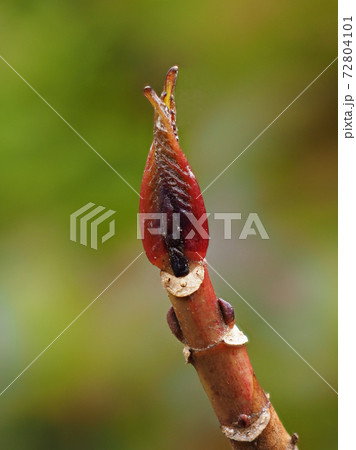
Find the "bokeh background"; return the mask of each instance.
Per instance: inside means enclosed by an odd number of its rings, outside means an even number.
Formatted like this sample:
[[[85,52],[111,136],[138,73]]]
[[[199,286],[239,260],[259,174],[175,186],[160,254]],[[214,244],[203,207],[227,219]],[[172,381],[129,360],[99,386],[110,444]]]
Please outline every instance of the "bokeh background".
[[[0,54],[138,191],[152,135],[153,111],[141,90],[147,83],[160,91],[167,68],[178,63],[180,71],[176,95],[181,144],[203,189],[337,56],[337,2],[309,1],[290,2],[184,1],[15,1],[2,0],[0,8]],[[137,195],[0,59],[1,188],[0,325],[1,391],[126,267],[143,249],[136,237]],[[0,397],[0,445],[2,449],[229,449],[193,368],[184,364],[181,344],[170,334],[165,317],[170,302],[160,285],[159,272],[143,256]],[[233,240],[223,241],[222,222],[210,222],[212,238],[207,258],[215,268],[336,390],[337,382],[336,230],[336,192],[337,73],[335,64],[203,194],[208,212],[242,212],[242,221],[233,223]],[[336,449],[337,396],[217,275],[210,273],[218,295],[234,304],[239,325],[249,337],[248,349],[257,375],[289,432],[299,432],[301,449]],[[90,201],[116,211],[116,235],[96,251],[69,240],[69,215]],[[249,212],[257,212],[271,239],[252,236],[245,240],[237,239]]]

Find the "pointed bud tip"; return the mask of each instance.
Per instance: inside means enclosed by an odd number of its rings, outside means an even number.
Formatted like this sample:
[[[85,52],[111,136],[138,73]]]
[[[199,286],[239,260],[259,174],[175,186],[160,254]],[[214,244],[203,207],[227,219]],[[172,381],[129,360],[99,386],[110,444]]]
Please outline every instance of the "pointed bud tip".
[[[174,92],[178,74],[178,66],[172,66],[168,71],[165,78],[164,89],[161,95],[161,98],[168,107],[175,112],[174,97]]]
[[[152,105],[155,112],[154,119],[155,123],[153,143],[150,150],[141,186],[140,213],[164,214],[165,221],[160,222],[161,232],[151,233],[151,229],[156,227],[157,223],[147,220],[141,221],[141,229],[144,247],[149,260],[163,270],[171,269],[176,277],[186,276],[189,272],[191,262],[199,261],[205,257],[209,241],[204,235],[208,235],[208,226],[207,217],[203,200],[197,181],[190,168],[187,160],[178,143],[175,112],[174,91],[179,66],[172,66],[165,77],[164,90],[159,98],[152,86],[144,86],[143,93]],[[195,227],[199,224],[199,230]]]
[[[151,86],[148,85],[144,87],[143,90],[144,95],[151,94],[151,93],[153,90]]]

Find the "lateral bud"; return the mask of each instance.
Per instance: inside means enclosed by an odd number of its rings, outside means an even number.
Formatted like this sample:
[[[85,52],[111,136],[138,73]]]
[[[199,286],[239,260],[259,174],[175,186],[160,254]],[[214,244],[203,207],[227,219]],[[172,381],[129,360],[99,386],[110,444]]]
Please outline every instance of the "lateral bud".
[[[250,424],[250,416],[246,414],[240,414],[237,421],[238,426],[242,427],[240,428],[245,428],[249,426]]]
[[[220,298],[219,297],[218,302],[225,324],[227,325],[231,328],[234,326],[235,322],[235,316],[234,309],[230,303]]]
[[[250,420],[250,416],[243,414],[240,415],[238,421],[230,426],[221,426],[221,430],[226,437],[232,440],[240,442],[253,442],[262,432],[267,426],[270,420],[271,415],[269,410],[270,402],[257,414],[254,415],[258,417],[251,423]]]
[[[185,343],[183,334],[178,320],[174,310],[171,306],[167,314],[167,322],[170,329],[172,333],[177,339],[183,343]]]

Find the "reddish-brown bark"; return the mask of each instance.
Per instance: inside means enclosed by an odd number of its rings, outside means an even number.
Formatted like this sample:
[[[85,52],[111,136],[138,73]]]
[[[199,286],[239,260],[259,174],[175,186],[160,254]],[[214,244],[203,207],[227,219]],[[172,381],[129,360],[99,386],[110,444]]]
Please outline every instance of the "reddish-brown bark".
[[[209,398],[220,424],[227,426],[239,426],[242,430],[244,425],[250,425],[265,407],[269,407],[271,417],[267,426],[253,442],[241,442],[230,440],[231,446],[236,449],[291,449],[295,448],[291,438],[284,428],[263,390],[256,379],[245,345],[235,346],[226,344],[222,339],[230,327],[224,321],[222,313],[208,274],[207,267],[204,263],[204,280],[200,287],[191,295],[184,297],[178,297],[168,293],[178,321],[186,347],[190,354],[186,361],[193,365],[197,372],[204,389]]]

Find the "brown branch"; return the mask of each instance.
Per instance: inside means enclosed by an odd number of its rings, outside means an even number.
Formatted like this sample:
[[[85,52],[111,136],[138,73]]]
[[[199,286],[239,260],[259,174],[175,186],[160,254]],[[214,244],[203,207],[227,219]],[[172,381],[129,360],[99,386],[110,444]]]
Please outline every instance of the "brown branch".
[[[166,288],[173,307],[168,316],[168,323],[173,333],[185,343],[185,351],[186,361],[194,366],[204,389],[209,398],[224,433],[229,439],[233,449],[296,449],[296,436],[291,437],[285,430],[269,400],[269,396],[265,394],[255,377],[245,345],[246,340],[242,332],[237,329],[233,320],[226,324],[226,316],[231,316],[231,311],[226,311],[229,307],[216,297],[209,277],[206,262],[191,266],[190,274],[185,277],[176,278],[172,273],[161,271],[162,284]],[[194,283],[191,276],[198,271]],[[183,290],[186,284],[191,286],[188,290]]]

